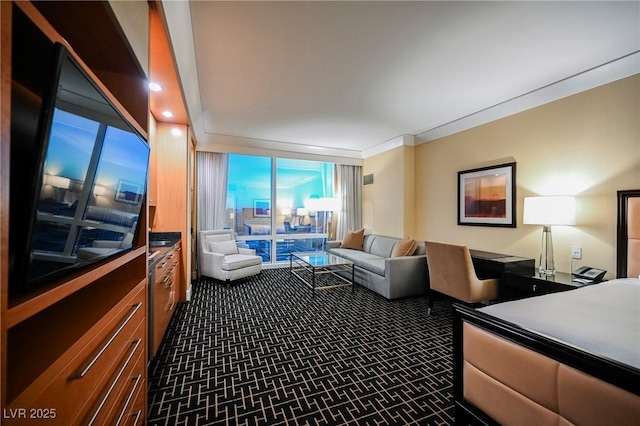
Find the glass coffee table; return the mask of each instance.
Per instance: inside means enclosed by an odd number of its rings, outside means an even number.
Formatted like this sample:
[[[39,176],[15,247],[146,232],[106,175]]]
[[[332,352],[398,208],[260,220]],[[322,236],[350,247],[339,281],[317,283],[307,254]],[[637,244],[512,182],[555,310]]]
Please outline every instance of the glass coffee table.
[[[315,296],[315,290],[336,288],[350,286],[352,287],[352,294],[354,291],[354,263],[335,255],[324,252],[290,252],[290,277],[294,276],[308,286],[312,288],[312,295]],[[329,274],[343,282],[336,283],[336,281],[322,280],[319,278],[325,274]],[[346,272],[346,277],[342,274],[338,272]]]

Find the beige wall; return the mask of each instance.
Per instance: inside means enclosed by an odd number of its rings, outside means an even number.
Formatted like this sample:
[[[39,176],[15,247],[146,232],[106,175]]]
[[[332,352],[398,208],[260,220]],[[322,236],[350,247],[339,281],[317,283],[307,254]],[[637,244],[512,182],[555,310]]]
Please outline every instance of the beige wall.
[[[537,258],[540,250],[541,226],[522,225],[523,197],[533,195],[576,194],[578,226],[570,227],[557,226],[553,228],[556,270],[568,272],[571,268],[571,245],[582,246],[584,259],[574,261],[573,268],[584,264],[608,270],[607,278],[615,276],[616,213],[616,190],[640,188],[640,74],[419,146],[415,148],[415,234],[417,238],[463,243],[473,248],[502,252]],[[516,160],[517,204],[517,228],[457,226],[457,171]],[[402,160],[395,150],[364,161],[364,170],[375,170],[376,190],[363,192],[364,204],[379,200],[386,205],[380,208],[377,202],[373,212],[374,228],[392,234],[399,234],[397,206],[406,205],[401,199],[403,193],[394,189],[403,180],[394,165]]]
[[[374,174],[374,184],[363,186],[363,225],[368,232],[396,237],[415,236],[415,147],[402,146],[364,160],[363,175]]]

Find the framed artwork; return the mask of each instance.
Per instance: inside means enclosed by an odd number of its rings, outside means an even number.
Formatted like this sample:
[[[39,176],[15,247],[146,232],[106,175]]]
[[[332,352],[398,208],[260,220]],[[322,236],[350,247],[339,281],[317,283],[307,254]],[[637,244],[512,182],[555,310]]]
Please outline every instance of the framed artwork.
[[[254,204],[253,209],[253,213],[254,217],[270,217],[271,215],[270,200],[266,199],[254,199],[253,204]]]
[[[120,180],[116,191],[114,199],[117,201],[122,202],[134,204],[138,204],[143,196],[142,191],[142,185],[137,184],[123,180]]]
[[[516,193],[516,162],[458,172],[458,225],[488,226],[503,227],[516,227],[516,205],[515,201]]]

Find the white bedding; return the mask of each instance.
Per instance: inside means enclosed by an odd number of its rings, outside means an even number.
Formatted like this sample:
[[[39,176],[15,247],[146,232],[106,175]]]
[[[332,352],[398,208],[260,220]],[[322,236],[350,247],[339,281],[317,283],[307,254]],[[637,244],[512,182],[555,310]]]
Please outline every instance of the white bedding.
[[[617,279],[610,281],[584,287],[574,290],[492,305],[478,310],[515,324],[519,326],[581,349],[640,369],[640,279]]]

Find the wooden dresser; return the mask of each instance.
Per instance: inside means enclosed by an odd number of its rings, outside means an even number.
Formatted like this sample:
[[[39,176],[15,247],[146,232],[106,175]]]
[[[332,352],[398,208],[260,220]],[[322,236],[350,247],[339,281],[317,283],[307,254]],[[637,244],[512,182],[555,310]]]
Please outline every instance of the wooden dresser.
[[[51,424],[71,425],[76,424],[141,424],[145,416],[146,392],[146,279],[127,292],[126,285],[122,285],[123,299],[115,302],[111,308],[104,306],[105,315],[91,314],[86,309],[75,309],[74,315],[63,319],[64,312],[56,312],[44,323],[47,314],[37,315],[34,320],[24,322],[10,330],[13,337],[9,342],[9,356],[11,368],[9,379],[12,385],[20,384],[28,386],[8,405],[15,415],[6,415],[3,424],[25,424],[24,420],[48,419]],[[73,328],[74,321],[87,321],[79,339],[66,341],[69,346],[47,366],[38,366],[45,369],[32,383],[22,384],[20,378],[12,375],[17,370],[25,370],[37,363],[40,356],[55,357],[48,353],[47,345],[58,346],[56,336],[67,331],[66,327]],[[112,295],[98,293],[107,293],[108,286],[104,285],[102,290],[83,291],[86,297],[102,296],[106,299],[115,299]],[[69,298],[88,307],[95,304],[89,299],[81,300],[75,295]],[[54,306],[52,311],[59,311],[58,306]],[[57,304],[68,305],[67,300]],[[36,342],[44,348],[34,347]]]
[[[9,234],[11,227],[9,211],[10,187],[21,182],[10,182],[9,168],[12,150],[20,141],[12,143],[11,127],[17,112],[12,111],[12,97],[29,96],[35,100],[39,94],[31,88],[31,72],[15,75],[12,66],[15,51],[26,52],[35,57],[55,42],[62,43],[75,53],[111,96],[113,103],[136,123],[145,139],[148,126],[148,94],[144,83],[146,77],[130,48],[108,2],[19,2],[1,1],[0,6],[1,31],[0,128],[0,204],[1,208],[0,281],[0,360],[2,425],[24,424],[77,425],[98,424],[143,425],[146,420],[148,288],[147,274],[148,260],[146,207],[139,217],[139,229],[131,249],[28,291],[9,292]]]

